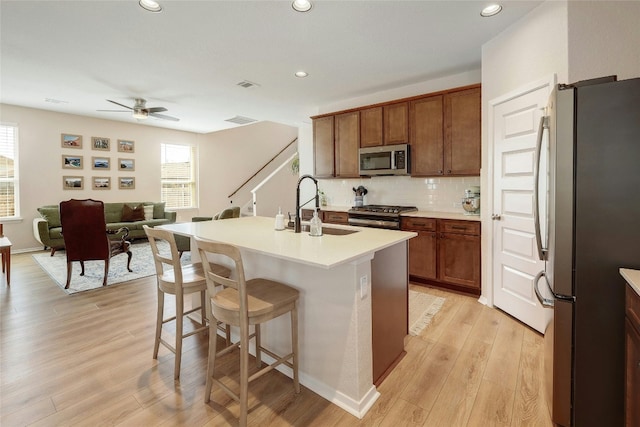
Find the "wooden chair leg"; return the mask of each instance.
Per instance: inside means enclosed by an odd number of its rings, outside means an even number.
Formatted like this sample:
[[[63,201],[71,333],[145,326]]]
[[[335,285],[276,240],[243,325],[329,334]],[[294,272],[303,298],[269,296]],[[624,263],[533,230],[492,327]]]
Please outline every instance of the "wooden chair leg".
[[[248,409],[248,382],[249,374],[248,376],[249,352],[249,341],[248,334],[249,336],[248,325],[244,328],[241,327],[240,335],[241,333],[240,363],[240,410],[239,427],[246,427],[247,423]]]
[[[209,345],[208,360],[206,380],[204,403],[208,403],[210,400],[210,398],[213,382],[212,380],[214,376],[215,365],[215,361],[217,350],[217,322],[213,321],[210,321],[209,328]]]
[[[300,389],[298,373],[298,362],[299,364],[298,351],[298,303],[299,302],[295,301],[293,310],[291,312],[291,320],[292,342],[292,347],[293,359],[292,363],[293,367],[293,375],[294,387],[295,393],[300,393]]]
[[[183,294],[180,292],[176,292],[176,332],[175,336],[176,340],[175,347],[175,358],[174,379],[178,381],[180,374],[181,355],[183,336],[183,317],[184,307]]]
[[[161,336],[163,320],[164,312],[163,314],[164,306],[164,293],[158,289],[157,294],[157,314],[156,329],[154,346],[153,357],[155,359],[157,359],[159,348]]]
[[[109,259],[108,257],[105,261],[104,276],[103,282],[102,286],[107,286],[107,281],[109,269],[109,263],[110,265]]]
[[[65,289],[68,289],[69,288],[72,270],[72,262],[68,261],[67,264],[67,278],[66,282]]]
[[[256,351],[255,349],[256,367],[259,369],[261,366],[261,335],[260,324],[256,324],[254,325],[255,331],[255,339]]]
[[[127,253],[128,258],[127,265],[127,269],[129,272],[133,272],[133,271],[130,267],[131,260],[132,258],[132,252],[130,251],[125,252]]]

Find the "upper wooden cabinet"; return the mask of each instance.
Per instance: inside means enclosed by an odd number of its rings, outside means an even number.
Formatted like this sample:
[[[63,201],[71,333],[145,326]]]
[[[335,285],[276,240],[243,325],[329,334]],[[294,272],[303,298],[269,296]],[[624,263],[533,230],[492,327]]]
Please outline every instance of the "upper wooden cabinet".
[[[358,153],[358,149],[360,145],[360,113],[357,111],[334,116],[335,126],[335,177],[359,177]]]
[[[481,92],[479,87],[457,92],[447,93],[444,98],[444,167],[445,175],[479,175],[481,163]]]
[[[402,102],[383,106],[383,132],[384,136],[383,141],[384,145],[388,145],[406,143],[408,142],[409,114],[408,113],[408,102]]]
[[[443,114],[443,95],[422,98],[410,102],[410,114],[411,132],[410,136],[411,152],[411,168],[412,175],[419,176],[444,175],[444,143]]]
[[[481,163],[481,85],[472,85],[419,96],[313,117],[315,165],[315,176],[320,178],[335,177],[358,177],[358,148],[407,143],[411,144],[411,176],[479,176]]]
[[[313,120],[313,135],[314,157],[314,177],[321,178],[333,177],[335,173],[334,164],[334,116],[327,116]]]
[[[383,118],[382,107],[376,107],[360,110],[360,147],[368,147],[379,146],[383,144]]]

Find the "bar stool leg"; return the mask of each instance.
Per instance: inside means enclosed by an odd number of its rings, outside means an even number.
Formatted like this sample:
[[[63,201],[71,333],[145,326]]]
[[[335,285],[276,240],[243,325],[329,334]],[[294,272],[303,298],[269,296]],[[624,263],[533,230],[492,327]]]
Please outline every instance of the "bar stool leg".
[[[183,315],[184,307],[183,294],[180,292],[176,292],[176,332],[175,336],[176,340],[175,347],[175,358],[174,379],[178,381],[180,374],[181,355],[183,336]]]
[[[157,359],[159,348],[161,336],[163,320],[164,300],[164,293],[158,289],[157,292],[157,314],[156,329],[154,346],[153,355],[153,359]]]
[[[298,373],[298,307],[298,303],[296,300],[294,303],[294,307],[291,311],[291,327],[292,335],[293,371],[293,377],[294,387],[295,393],[300,393],[300,389]]]
[[[217,321],[211,321],[209,328],[209,351],[208,355],[207,376],[206,381],[204,402],[207,403],[210,401],[210,397],[213,383],[212,379],[214,375],[216,353],[217,353]]]

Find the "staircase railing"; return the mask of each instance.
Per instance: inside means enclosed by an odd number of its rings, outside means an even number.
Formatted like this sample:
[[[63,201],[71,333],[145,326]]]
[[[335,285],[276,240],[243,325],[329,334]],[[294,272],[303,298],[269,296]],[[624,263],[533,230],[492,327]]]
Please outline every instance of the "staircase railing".
[[[227,198],[231,198],[255,177],[268,166],[286,150],[293,144],[297,142],[298,138],[296,137],[288,144],[275,155],[260,168],[250,177],[246,180],[234,191]]]

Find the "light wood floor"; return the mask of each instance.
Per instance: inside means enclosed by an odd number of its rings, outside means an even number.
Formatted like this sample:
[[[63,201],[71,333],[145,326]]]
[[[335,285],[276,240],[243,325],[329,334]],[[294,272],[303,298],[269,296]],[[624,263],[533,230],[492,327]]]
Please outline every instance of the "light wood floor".
[[[217,426],[236,425],[237,406],[218,390],[214,392],[210,406],[203,403],[207,346],[205,337],[190,337],[185,341],[180,382],[173,382],[173,354],[162,348],[157,361],[152,359],[156,298],[154,277],[103,290],[68,296],[36,265],[30,254],[12,255],[12,286],[7,288],[4,278],[0,279],[1,337],[0,342],[0,422],[1,426],[106,425],[131,426]],[[429,289],[431,293],[447,297],[444,306],[421,336],[409,338],[406,356],[379,388],[381,396],[362,421],[303,387],[300,395],[294,395],[291,380],[275,371],[252,383],[249,424],[256,426],[550,426],[542,388],[542,336],[499,311],[479,304],[475,298]],[[232,353],[221,362],[221,372],[230,376],[238,372]]]

